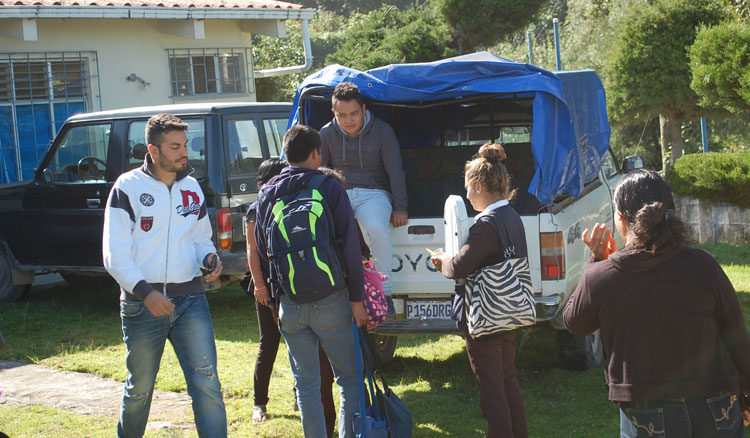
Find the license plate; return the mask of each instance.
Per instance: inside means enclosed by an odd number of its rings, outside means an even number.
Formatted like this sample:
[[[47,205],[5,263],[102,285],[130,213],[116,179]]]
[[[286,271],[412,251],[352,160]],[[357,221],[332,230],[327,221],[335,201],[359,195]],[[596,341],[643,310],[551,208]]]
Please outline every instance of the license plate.
[[[419,319],[423,318],[432,319],[451,319],[451,314],[452,302],[449,300],[420,300],[410,301],[406,300],[406,318],[409,319],[415,318]]]

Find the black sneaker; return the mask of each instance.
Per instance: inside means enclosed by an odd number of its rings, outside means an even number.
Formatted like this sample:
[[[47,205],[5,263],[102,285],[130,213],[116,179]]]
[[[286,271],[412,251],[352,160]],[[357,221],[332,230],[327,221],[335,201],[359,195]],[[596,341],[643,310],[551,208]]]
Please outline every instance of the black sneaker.
[[[386,318],[389,319],[395,319],[396,315],[395,307],[392,298],[388,295],[386,298],[388,309],[387,315]]]
[[[257,424],[265,422],[269,420],[269,417],[267,413],[265,405],[254,405],[252,420],[254,424]]]

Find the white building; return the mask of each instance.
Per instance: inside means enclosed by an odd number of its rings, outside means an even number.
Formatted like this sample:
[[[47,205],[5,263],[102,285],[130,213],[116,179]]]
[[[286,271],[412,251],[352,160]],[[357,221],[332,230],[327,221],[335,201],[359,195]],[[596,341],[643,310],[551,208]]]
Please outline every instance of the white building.
[[[0,161],[0,183],[33,178],[33,170],[48,144],[67,117],[77,113],[136,106],[204,101],[255,101],[254,78],[270,73],[254,71],[251,50],[251,33],[285,37],[285,20],[303,20],[303,31],[316,12],[291,3],[268,0],[165,0],[101,0],[0,0]],[[309,40],[306,34],[305,45],[309,65]],[[303,70],[303,65],[291,69]]]

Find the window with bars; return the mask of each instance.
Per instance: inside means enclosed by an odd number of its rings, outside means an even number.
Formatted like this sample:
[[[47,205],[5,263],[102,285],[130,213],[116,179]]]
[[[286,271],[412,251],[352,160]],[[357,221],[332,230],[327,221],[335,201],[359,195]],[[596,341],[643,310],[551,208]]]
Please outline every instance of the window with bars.
[[[0,183],[33,178],[34,168],[44,154],[50,141],[68,117],[74,114],[101,108],[101,98],[97,54],[91,51],[73,51],[69,52],[30,52],[0,53]]]
[[[31,101],[53,99],[78,98],[85,96],[85,85],[86,73],[83,59],[69,61],[49,59],[45,60],[29,60],[14,60],[10,62],[0,62],[0,102],[21,101]]]
[[[169,65],[172,97],[200,95],[250,93],[248,73],[251,69],[249,62],[248,49],[240,48],[231,48],[227,49],[168,49]]]

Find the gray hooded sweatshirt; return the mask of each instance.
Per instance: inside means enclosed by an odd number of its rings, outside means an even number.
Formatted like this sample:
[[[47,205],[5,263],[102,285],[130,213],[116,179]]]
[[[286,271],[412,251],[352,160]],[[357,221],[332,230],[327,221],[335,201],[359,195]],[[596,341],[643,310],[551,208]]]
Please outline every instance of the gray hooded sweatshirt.
[[[391,193],[393,200],[393,210],[407,212],[408,200],[399,146],[393,129],[386,123],[372,116],[369,110],[365,112],[365,121],[362,130],[354,137],[350,137],[343,131],[334,118],[320,130],[321,140],[322,165],[342,171],[346,181],[345,188],[364,188],[385,190]]]

